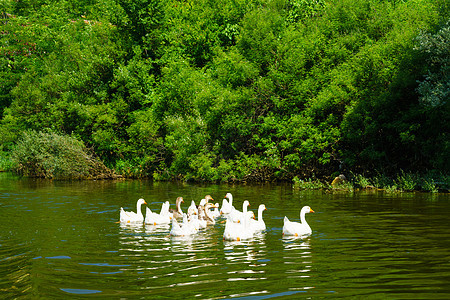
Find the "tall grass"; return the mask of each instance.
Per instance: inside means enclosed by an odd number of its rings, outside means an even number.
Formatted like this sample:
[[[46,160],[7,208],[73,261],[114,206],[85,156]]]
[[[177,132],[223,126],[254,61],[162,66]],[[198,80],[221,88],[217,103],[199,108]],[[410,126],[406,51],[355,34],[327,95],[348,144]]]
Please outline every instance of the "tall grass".
[[[355,190],[368,189],[375,189],[391,193],[418,191],[429,192],[435,193],[440,191],[445,192],[450,192],[450,176],[441,173],[431,172],[421,176],[419,173],[406,172],[402,170],[396,176],[390,176],[380,173],[372,177],[368,177],[361,174],[355,174],[351,173],[348,180],[334,187],[325,181],[314,178],[315,179],[300,179],[296,176],[293,181],[293,185],[295,189],[310,190],[323,189],[333,191],[347,191],[351,192]]]

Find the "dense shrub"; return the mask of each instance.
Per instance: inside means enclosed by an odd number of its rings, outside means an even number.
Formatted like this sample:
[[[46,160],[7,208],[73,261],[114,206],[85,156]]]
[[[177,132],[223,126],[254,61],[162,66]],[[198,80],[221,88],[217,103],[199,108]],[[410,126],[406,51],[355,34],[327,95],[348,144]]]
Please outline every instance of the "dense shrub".
[[[85,179],[108,178],[114,177],[113,172],[104,166],[102,162],[95,158],[84,145],[81,141],[69,136],[58,135],[54,133],[27,131],[18,142],[12,153],[12,157],[17,166],[16,172],[25,176],[60,179]]]
[[[306,185],[315,185],[304,178],[329,178],[339,171],[365,174],[375,180],[379,170],[391,178],[390,185],[405,190],[418,187],[406,174],[425,174],[430,170],[448,172],[450,159],[449,126],[449,1],[437,0],[380,1],[376,0],[220,0],[166,1],[126,0],[46,0],[33,2],[28,8],[23,1],[3,1],[0,5],[0,119],[0,150],[9,152],[17,142],[16,153],[26,139],[20,135],[31,130],[43,130],[48,134],[34,137],[46,139],[54,132],[76,137],[108,166],[128,177],[153,177],[159,180],[177,179],[203,181],[260,181],[291,180],[296,176]],[[91,173],[94,168],[82,163],[75,168],[64,167],[66,163],[46,146],[52,155],[35,154],[40,163],[26,160],[20,155],[20,173],[34,176],[79,178]],[[433,181],[427,181],[427,189],[432,190],[440,186]],[[368,185],[361,177],[358,185]],[[75,147],[75,143],[61,147]]]

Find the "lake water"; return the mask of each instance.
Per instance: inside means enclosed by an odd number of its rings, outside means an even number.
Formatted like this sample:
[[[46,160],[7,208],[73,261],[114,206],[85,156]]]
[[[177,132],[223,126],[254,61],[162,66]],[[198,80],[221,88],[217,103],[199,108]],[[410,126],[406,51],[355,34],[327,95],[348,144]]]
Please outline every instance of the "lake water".
[[[333,193],[294,191],[291,185],[195,185],[132,180],[64,182],[18,178],[4,173],[0,176],[0,298],[36,299],[87,298],[112,299],[271,299],[337,298],[450,299],[450,194],[434,194],[416,193],[392,194],[375,192]],[[191,239],[169,237],[169,227],[139,226],[122,226],[118,224],[120,208],[136,211],[136,200],[143,197],[151,209],[159,210],[163,201],[169,200],[173,208],[176,197],[181,196],[186,200],[182,207],[185,212],[192,199],[198,202],[208,193],[221,202],[227,192],[233,193],[235,206],[240,208],[243,201],[248,199],[254,212],[262,202],[268,209],[263,213],[268,231],[248,241],[234,242],[223,241],[224,223],[219,223],[200,232]],[[306,215],[314,234],[306,239],[286,239],[282,237],[283,217],[298,221],[300,208],[308,204],[316,213]]]

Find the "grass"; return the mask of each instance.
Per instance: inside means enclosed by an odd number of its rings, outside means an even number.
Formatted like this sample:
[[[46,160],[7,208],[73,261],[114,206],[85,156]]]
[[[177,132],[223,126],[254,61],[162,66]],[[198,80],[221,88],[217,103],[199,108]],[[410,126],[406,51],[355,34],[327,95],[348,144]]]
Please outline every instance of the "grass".
[[[314,178],[302,179],[295,177],[293,181],[294,185],[294,189],[307,190],[315,190],[320,189],[332,191],[345,191],[352,192],[356,190],[375,189],[390,193],[409,192],[416,191],[436,193],[439,192],[450,192],[450,176],[448,175],[437,172],[432,172],[422,175],[416,173],[401,171],[394,176],[390,176],[380,173],[376,174],[375,176],[369,177],[359,174],[350,173],[347,180],[336,186],[332,186],[328,182]]]
[[[313,190],[328,189],[332,186],[328,184],[323,182],[318,179],[313,179],[309,178],[305,180],[299,179],[298,177],[294,177],[293,182],[294,180],[294,187],[295,189],[304,190]]]

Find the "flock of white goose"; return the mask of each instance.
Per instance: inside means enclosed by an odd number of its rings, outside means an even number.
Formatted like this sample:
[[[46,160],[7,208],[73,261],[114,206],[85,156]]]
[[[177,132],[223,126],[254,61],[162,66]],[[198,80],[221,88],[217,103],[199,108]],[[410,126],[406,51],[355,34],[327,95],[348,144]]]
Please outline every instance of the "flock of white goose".
[[[146,206],[145,219],[142,210],[142,205],[147,204],[144,199],[137,200],[137,212],[125,211],[121,206],[120,213],[120,223],[129,224],[164,225],[171,224],[170,235],[175,236],[188,236],[196,234],[198,231],[216,223],[216,219],[221,216],[226,218],[223,236],[224,240],[239,241],[253,238],[255,234],[266,230],[266,226],[262,216],[263,212],[266,208],[264,204],[259,205],[257,219],[252,211],[248,211],[249,201],[245,200],[242,207],[242,211],[240,211],[233,206],[233,197],[231,193],[227,193],[220,209],[218,203],[213,204],[208,201],[215,201],[210,195],[205,196],[197,206],[193,200],[186,213],[183,212],[180,204],[184,202],[182,197],[177,197],[175,210],[170,209],[170,205],[169,201],[164,202],[159,213],[153,212]],[[293,222],[284,216],[283,235],[304,237],[310,235],[312,231],[305,218],[305,214],[315,212],[308,206],[304,206],[300,212],[300,218],[301,222]]]

